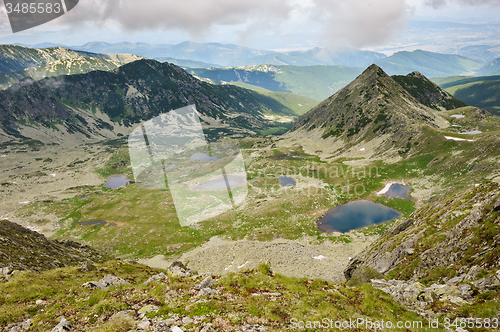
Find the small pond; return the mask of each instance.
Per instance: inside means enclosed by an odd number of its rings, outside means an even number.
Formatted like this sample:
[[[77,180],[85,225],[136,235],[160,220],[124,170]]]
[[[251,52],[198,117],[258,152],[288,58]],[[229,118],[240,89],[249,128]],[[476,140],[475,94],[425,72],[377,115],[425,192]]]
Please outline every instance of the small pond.
[[[402,215],[400,212],[394,209],[390,208],[378,203],[374,203],[366,200],[360,200],[336,206],[330,210],[317,221],[320,231],[327,232],[331,232],[338,231],[344,233],[351,230],[382,223],[394,220]]]
[[[77,221],[75,222],[82,226],[89,226],[94,225],[92,226],[96,227],[100,225],[105,225],[107,224],[109,226],[116,226],[116,224],[114,223],[109,223],[109,224],[105,221],[101,220],[97,220],[95,221],[81,222]]]
[[[291,187],[296,186],[296,182],[293,178],[284,176],[278,176],[278,180],[280,185],[284,187]]]
[[[221,175],[221,177],[202,183],[198,185],[191,190],[195,191],[209,191],[228,190],[226,180]],[[226,178],[229,185],[230,189],[244,185],[245,181],[244,177],[233,175],[227,175]]]
[[[117,189],[125,185],[129,182],[131,181],[131,180],[122,175],[112,175],[110,176],[109,176],[107,181],[104,187],[112,189]]]
[[[195,153],[189,158],[192,159],[207,162],[219,160],[219,158],[215,156],[208,156],[207,154],[203,153]]]
[[[408,195],[411,189],[409,186],[406,186],[395,183],[393,183],[389,188],[385,194],[386,197],[391,198],[396,198],[412,200]]]

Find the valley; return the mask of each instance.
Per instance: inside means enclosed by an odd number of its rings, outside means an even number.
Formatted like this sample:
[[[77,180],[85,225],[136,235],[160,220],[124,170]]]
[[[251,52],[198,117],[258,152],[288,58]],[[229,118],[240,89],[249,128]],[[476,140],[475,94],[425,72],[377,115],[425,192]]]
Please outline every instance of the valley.
[[[59,269],[42,272],[43,280],[58,280],[58,284],[42,296],[32,295],[17,309],[13,309],[26,294],[19,287],[32,284],[34,276],[28,271],[5,274],[11,280],[0,286],[13,297],[1,296],[0,323],[6,325],[33,316],[40,331],[64,312],[80,329],[113,328],[117,313],[132,310],[119,320],[123,331],[140,325],[137,316],[151,324],[160,324],[166,318],[192,332],[209,323],[229,332],[252,322],[280,332],[290,320],[309,313],[314,319],[335,311],[338,319],[348,319],[346,312],[364,317],[423,319],[466,317],[497,318],[500,294],[495,280],[498,269],[498,205],[500,201],[500,118],[483,109],[469,105],[417,72],[392,77],[374,63],[321,102],[280,91],[254,91],[229,84],[213,84],[172,64],[143,59],[106,68],[88,67],[80,72],[66,71],[63,76],[23,78],[0,91],[0,218],[44,234],[55,243],[83,243],[111,257],[89,268],[91,259],[80,268],[59,264]],[[202,187],[194,180],[188,190],[197,192],[199,214],[211,216],[203,221],[182,226],[173,190],[147,187],[142,177],[135,178],[129,135],[147,121],[160,122],[162,112],[195,104],[206,143],[222,143],[239,147],[246,174],[237,186],[247,185],[245,197],[225,210],[213,216],[212,206],[203,204],[218,193]],[[364,203],[369,216],[377,205],[394,213],[385,219],[341,227],[322,222],[354,202],[360,203],[348,218],[354,219]],[[129,280],[113,288],[95,290],[79,287],[92,278],[101,278],[106,271]],[[192,154],[187,163],[205,162],[214,171],[220,156],[213,144],[206,154]],[[408,197],[391,197],[387,191],[392,183],[409,187]],[[217,69],[217,79],[227,74],[260,75],[263,66],[254,74],[247,69]],[[130,180],[117,187],[104,186],[113,175]],[[195,285],[212,275],[217,285],[198,290]],[[230,192],[228,176],[210,178]],[[161,174],[177,166],[167,158],[162,159]],[[222,300],[238,302],[238,318]],[[412,283],[399,293],[390,283]],[[450,287],[452,295],[433,291],[432,287]],[[37,301],[48,301],[46,312],[39,311]],[[197,76],[216,69],[189,71]],[[60,295],[64,287],[72,287],[67,297]],[[58,302],[72,308],[67,311],[57,308]],[[267,84],[276,84],[275,77],[266,76]],[[165,273],[153,280],[145,282],[154,273]],[[471,70],[474,63],[457,61]],[[437,259],[441,247],[448,256]],[[147,139],[147,150],[157,142]],[[214,318],[221,309],[223,318]],[[19,69],[10,62],[12,72]],[[176,181],[167,181],[173,189]]]

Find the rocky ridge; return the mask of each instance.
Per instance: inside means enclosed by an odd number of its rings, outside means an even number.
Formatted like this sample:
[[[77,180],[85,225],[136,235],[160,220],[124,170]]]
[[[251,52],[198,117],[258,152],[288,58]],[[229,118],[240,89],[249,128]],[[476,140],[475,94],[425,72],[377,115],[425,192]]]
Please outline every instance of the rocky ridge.
[[[72,241],[67,241],[49,240],[43,235],[6,220],[0,220],[0,280],[9,280],[18,272],[24,270],[38,271],[83,264],[89,261],[94,262],[103,262],[110,258],[105,254],[88,246]]]

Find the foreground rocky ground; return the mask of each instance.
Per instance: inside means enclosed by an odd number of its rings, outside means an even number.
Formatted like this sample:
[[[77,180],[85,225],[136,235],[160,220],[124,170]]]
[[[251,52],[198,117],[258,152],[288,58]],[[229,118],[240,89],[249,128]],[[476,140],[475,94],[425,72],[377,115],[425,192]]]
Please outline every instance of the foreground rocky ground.
[[[36,244],[48,242],[47,250],[58,251],[41,235],[17,226],[3,233],[1,239],[21,250],[11,252],[8,263],[4,256],[1,263],[0,302],[0,325],[4,331],[158,331],[281,331],[296,330],[303,327],[307,330],[336,330],[336,325],[354,320],[358,326],[349,326],[346,330],[362,330],[377,331],[381,322],[413,324],[406,331],[465,331],[460,319],[474,318],[476,323],[488,321],[489,329],[472,327],[471,331],[497,330],[500,308],[500,273],[498,269],[486,274],[477,268],[471,268],[464,274],[432,282],[428,280],[416,281],[397,280],[384,275],[370,267],[358,266],[350,275],[348,283],[333,283],[316,278],[296,278],[283,276],[275,272],[272,263],[265,262],[254,268],[241,268],[223,275],[196,272],[177,260],[166,269],[153,268],[130,261],[110,260],[99,264],[91,261],[104,258],[100,253],[84,246],[72,245],[68,256],[80,256],[79,260],[63,262],[64,252],[54,262],[33,259],[30,266],[14,265],[15,261],[22,261],[26,252],[43,255],[43,244],[37,249]],[[394,232],[406,224],[400,222],[387,232]],[[384,330],[401,330],[385,325]],[[52,267],[80,264],[76,267]],[[429,326],[430,322],[438,322],[438,326]]]

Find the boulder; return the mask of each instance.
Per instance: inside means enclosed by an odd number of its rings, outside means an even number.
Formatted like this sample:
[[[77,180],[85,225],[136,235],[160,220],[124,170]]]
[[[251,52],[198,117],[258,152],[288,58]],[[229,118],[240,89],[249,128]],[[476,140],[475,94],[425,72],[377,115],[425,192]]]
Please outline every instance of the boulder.
[[[476,287],[482,292],[484,292],[494,290],[500,287],[500,278],[499,274],[495,274],[475,281],[473,284]]]
[[[71,323],[64,318],[66,317],[61,316],[60,321],[61,322],[50,331],[53,332],[63,332],[72,331],[73,329],[73,327]]]
[[[197,284],[195,288],[198,289],[210,288],[214,285],[214,281],[211,276],[210,276],[206,278],[198,284]]]
[[[145,284],[149,284],[156,281],[163,279],[166,279],[167,277],[162,271],[160,274],[154,275],[149,278],[145,283]]]
[[[220,293],[216,290],[213,290],[213,289],[206,287],[208,288],[203,288],[199,290],[198,295],[199,296],[220,295],[218,294]]]
[[[118,286],[124,284],[130,284],[125,280],[120,278],[112,275],[111,274],[107,274],[99,281],[91,281],[83,284],[82,287],[93,289],[99,289],[108,290],[110,286]]]
[[[493,205],[492,209],[495,211],[500,211],[500,199],[498,199]]]
[[[147,305],[138,310],[139,317],[143,318],[147,313],[156,312],[159,310],[159,307],[154,305]]]
[[[347,283],[348,286],[352,287],[357,286],[364,283],[369,283],[373,279],[383,279],[384,277],[383,275],[374,269],[373,269],[369,267],[363,266],[361,267],[356,269]]]
[[[147,320],[146,318],[137,324],[137,329],[142,330],[149,330],[151,326],[151,323],[148,318]]]

